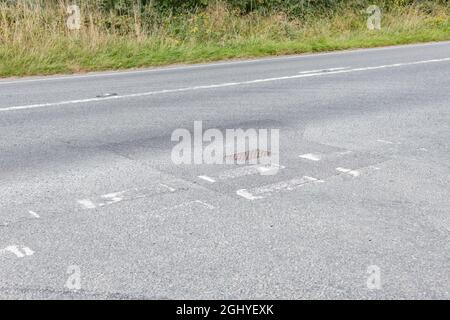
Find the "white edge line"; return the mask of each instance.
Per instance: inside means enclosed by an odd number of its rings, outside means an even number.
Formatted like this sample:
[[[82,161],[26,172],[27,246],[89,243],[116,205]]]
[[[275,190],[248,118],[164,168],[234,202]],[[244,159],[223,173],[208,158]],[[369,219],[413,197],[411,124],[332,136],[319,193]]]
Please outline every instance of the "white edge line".
[[[200,68],[204,68],[237,64],[245,64],[271,61],[296,59],[332,55],[339,55],[352,53],[378,51],[393,50],[405,48],[433,46],[446,45],[450,44],[450,41],[434,41],[436,42],[431,42],[411,44],[388,46],[369,48],[360,48],[334,51],[314,53],[288,55],[284,55],[272,57],[249,59],[245,60],[227,61],[212,63],[204,63],[192,65],[187,65],[151,68],[136,70],[124,71],[102,72],[98,73],[94,72],[86,74],[80,75],[52,76],[46,78],[7,80],[0,80],[0,85],[5,84],[16,84],[32,82],[65,80],[101,77],[119,76],[123,75],[140,74],[169,71],[186,70]]]

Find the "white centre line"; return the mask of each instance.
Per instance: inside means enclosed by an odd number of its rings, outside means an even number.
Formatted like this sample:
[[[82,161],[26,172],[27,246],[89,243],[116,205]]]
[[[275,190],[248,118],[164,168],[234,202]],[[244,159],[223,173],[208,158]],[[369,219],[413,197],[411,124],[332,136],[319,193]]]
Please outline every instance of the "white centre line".
[[[395,144],[393,142],[386,140],[382,139],[378,139],[377,142],[388,144]]]
[[[337,171],[348,174],[354,177],[356,177],[360,176],[360,172],[357,170],[355,170],[339,167],[335,169],[337,170]]]
[[[346,69],[350,68],[348,67],[335,67],[337,68],[320,69],[306,71],[302,71],[298,73],[300,74],[317,73],[329,72],[334,71]]]
[[[306,154],[299,155],[299,157],[305,159],[313,161],[319,161],[321,160],[321,156],[316,154],[308,153]]]
[[[99,98],[92,98],[54,102],[15,106],[0,108],[0,112],[24,110],[57,106],[80,104],[94,102],[113,100],[125,99],[172,93],[176,93],[211,89],[255,84],[269,82],[288,80],[309,77],[321,76],[335,74],[347,73],[382,69],[424,64],[450,61],[450,57],[448,58],[426,60],[393,64],[368,67],[364,67],[326,72],[312,73],[278,77],[266,78],[237,82],[233,82],[187,87],[175,89],[169,89],[131,94],[123,95],[111,96]]]
[[[208,176],[204,175],[201,175],[197,177],[203,180],[207,181],[211,183],[215,183],[216,181],[216,180]]]
[[[5,254],[8,252],[12,253],[12,254],[16,255],[17,258],[23,258],[27,256],[30,256],[34,254],[34,251],[28,247],[24,246],[10,245],[12,246],[5,247],[7,248],[0,249],[0,256]]]
[[[40,215],[33,211],[29,210],[29,212],[28,210],[29,214],[36,218],[40,218]]]

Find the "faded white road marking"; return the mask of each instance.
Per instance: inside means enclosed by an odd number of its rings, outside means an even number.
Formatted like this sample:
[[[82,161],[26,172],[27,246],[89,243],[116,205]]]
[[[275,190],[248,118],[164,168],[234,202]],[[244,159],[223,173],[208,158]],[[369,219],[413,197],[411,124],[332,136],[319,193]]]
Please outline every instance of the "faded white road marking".
[[[167,189],[171,192],[175,192],[176,190],[176,189],[165,184],[159,183],[160,186],[161,184],[161,186],[166,188]]]
[[[0,112],[23,110],[48,107],[79,104],[93,102],[112,100],[135,98],[155,95],[193,91],[228,87],[246,85],[294,79],[335,74],[356,72],[406,66],[450,61],[450,58],[443,58],[441,59],[437,59],[400,63],[385,65],[339,70],[327,72],[302,74],[269,78],[265,78],[247,81],[223,83],[208,85],[203,85],[173,89],[169,89],[154,91],[130,94],[106,97],[102,98],[92,98],[73,100],[36,104],[25,105],[0,108]]]
[[[337,171],[348,174],[354,177],[356,177],[360,176],[360,172],[357,170],[355,170],[339,167],[335,169],[337,170]]]
[[[84,208],[88,209],[92,209],[96,208],[96,206],[91,200],[87,199],[82,199],[84,200],[78,200],[77,202],[83,206]]]
[[[170,192],[175,192],[176,189],[167,185],[159,183],[148,188],[138,188],[110,193],[98,196],[93,199],[86,199],[78,200],[77,202],[86,209],[94,209],[98,207],[102,207],[110,205],[124,201],[128,201],[133,200],[144,198],[153,195],[162,194]]]
[[[40,218],[40,215],[33,211],[30,210],[28,211],[30,215],[31,215],[35,218]]]
[[[261,196],[255,196],[245,189],[241,189],[236,191],[236,194],[247,199],[248,200],[254,200],[263,199],[263,197]]]
[[[299,74],[317,73],[328,72],[340,70],[347,69],[350,67],[337,67],[337,68],[319,69],[314,70],[304,71],[299,72]]]
[[[250,189],[240,189],[236,191],[236,194],[248,200],[257,200],[265,198],[275,193],[286,191],[291,191],[303,186],[309,183],[319,182],[323,182],[325,181],[316,178],[307,176],[302,177],[280,182]]]
[[[346,151],[339,152],[336,154],[341,155],[346,155],[351,154],[354,152],[350,150],[346,150]]]
[[[376,141],[379,142],[387,144],[395,144],[392,142],[387,140],[379,139]]]
[[[301,158],[313,161],[319,161],[321,160],[321,156],[316,154],[308,153],[307,154],[303,154],[299,156]]]
[[[19,258],[22,258],[26,256],[30,256],[34,254],[34,251],[28,247],[24,246],[23,246],[12,245],[0,250],[0,255],[7,254],[5,253],[9,252],[15,255]]]
[[[201,179],[213,183],[220,181],[233,179],[245,176],[253,175],[257,174],[264,175],[268,175],[272,171],[277,171],[286,167],[273,164],[271,165],[256,165],[244,166],[227,170],[223,172],[216,177],[214,177],[203,175],[197,177]]]
[[[203,180],[207,181],[211,183],[215,183],[216,181],[216,180],[208,176],[204,175],[201,175],[197,177]]]
[[[214,206],[206,202],[199,200],[192,200],[194,201],[190,201],[183,203],[179,204],[175,206],[167,208],[163,208],[166,210],[172,210],[177,209],[188,206],[189,207],[194,204],[199,204],[204,207],[211,210],[216,208]]]
[[[272,165],[264,166],[258,166],[257,169],[258,173],[262,175],[274,175],[279,171],[277,170],[283,169],[286,167],[275,164],[270,164]]]

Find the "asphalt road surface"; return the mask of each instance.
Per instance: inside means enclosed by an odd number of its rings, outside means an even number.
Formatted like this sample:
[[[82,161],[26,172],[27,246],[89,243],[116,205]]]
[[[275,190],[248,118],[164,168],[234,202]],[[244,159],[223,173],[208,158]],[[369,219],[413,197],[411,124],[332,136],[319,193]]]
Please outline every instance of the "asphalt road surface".
[[[293,56],[124,72],[5,80],[0,81],[0,298],[235,299],[339,299],[450,298],[450,165],[450,42],[299,56]],[[263,128],[280,130],[280,169],[277,175],[262,175],[245,165],[175,165],[171,160],[171,133],[178,128],[192,129],[195,121],[201,120],[205,129]]]

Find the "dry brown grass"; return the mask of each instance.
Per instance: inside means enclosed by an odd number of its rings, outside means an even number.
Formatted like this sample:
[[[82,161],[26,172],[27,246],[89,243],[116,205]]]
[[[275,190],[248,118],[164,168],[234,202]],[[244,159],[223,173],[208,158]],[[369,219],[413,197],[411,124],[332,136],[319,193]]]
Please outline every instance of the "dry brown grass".
[[[18,0],[16,5],[0,4],[0,76],[58,73],[146,66],[180,62],[193,62],[226,58],[340,49],[347,48],[450,39],[449,8],[444,6],[398,6],[383,14],[382,31],[372,33],[366,29],[365,16],[360,10],[343,10],[333,15],[300,19],[278,12],[267,15],[256,13],[243,15],[221,2],[217,2],[200,12],[175,16],[162,16],[148,8],[141,14],[141,8],[135,7],[128,15],[122,16],[112,13],[105,13],[88,5],[81,6],[83,20],[82,29],[78,31],[69,31],[66,26],[66,0],[53,5],[32,5],[28,1]]]

